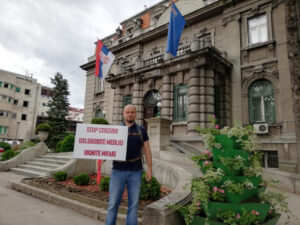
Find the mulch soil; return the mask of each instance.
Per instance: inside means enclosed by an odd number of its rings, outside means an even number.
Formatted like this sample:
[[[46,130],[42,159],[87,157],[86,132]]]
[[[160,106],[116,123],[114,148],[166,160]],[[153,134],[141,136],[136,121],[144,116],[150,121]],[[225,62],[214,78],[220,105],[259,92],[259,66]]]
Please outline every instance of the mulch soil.
[[[65,181],[61,182],[57,182],[52,178],[27,178],[22,181],[28,184],[34,186],[38,185],[39,188],[45,189],[52,192],[59,193],[59,191],[63,191],[72,193],[97,200],[107,202],[108,204],[109,196],[109,191],[101,191],[99,186],[97,183],[97,174],[90,174],[90,181],[89,185],[77,185],[74,183],[72,178],[69,178]],[[149,200],[139,200],[139,210],[143,210],[143,208],[155,201]],[[128,202],[127,193],[125,189],[122,199],[121,206],[127,207]],[[161,186],[161,198],[162,198],[169,194],[171,190],[165,187]]]

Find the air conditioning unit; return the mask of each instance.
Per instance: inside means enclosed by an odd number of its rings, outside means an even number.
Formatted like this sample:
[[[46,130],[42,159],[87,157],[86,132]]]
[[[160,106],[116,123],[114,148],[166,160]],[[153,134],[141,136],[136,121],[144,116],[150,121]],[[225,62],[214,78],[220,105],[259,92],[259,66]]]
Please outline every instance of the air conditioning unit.
[[[253,124],[254,130],[256,134],[267,134],[268,132],[268,124],[266,123],[262,123],[258,124]]]

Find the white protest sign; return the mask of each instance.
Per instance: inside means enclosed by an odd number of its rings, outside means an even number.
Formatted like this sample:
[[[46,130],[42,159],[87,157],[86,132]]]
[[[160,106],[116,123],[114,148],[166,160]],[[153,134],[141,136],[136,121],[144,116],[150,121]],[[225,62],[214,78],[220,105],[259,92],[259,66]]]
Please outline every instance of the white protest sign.
[[[128,127],[126,126],[101,125],[97,124],[77,124],[75,140],[73,155],[73,158],[94,159],[117,160],[125,161],[126,159],[127,146],[128,132]]]

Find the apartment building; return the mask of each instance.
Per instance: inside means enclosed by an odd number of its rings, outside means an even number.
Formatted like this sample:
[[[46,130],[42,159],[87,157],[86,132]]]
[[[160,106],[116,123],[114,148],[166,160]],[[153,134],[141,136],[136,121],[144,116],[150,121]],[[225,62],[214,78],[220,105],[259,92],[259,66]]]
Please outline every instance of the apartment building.
[[[29,140],[34,135],[35,129],[36,120],[38,112],[37,107],[40,95],[41,85],[37,83],[37,80],[31,77],[18,74],[0,69],[0,139],[5,140]]]
[[[143,125],[147,125],[144,119],[153,117],[160,111],[160,116],[172,121],[170,129],[173,141],[184,141],[196,145],[200,140],[197,127],[207,128],[209,121],[209,116],[215,114],[221,126],[231,125],[235,122],[240,122],[244,125],[252,124],[257,132],[259,144],[258,149],[265,152],[265,165],[273,167],[278,167],[282,170],[296,173],[297,161],[295,127],[292,101],[291,82],[291,74],[289,68],[287,27],[285,22],[286,14],[284,1],[276,0],[253,0],[235,1],[234,5],[224,3],[220,0],[176,0],[176,5],[185,18],[186,25],[182,34],[176,59],[166,53],[168,25],[171,10],[170,1],[164,0],[120,23],[122,28],[117,28],[115,33],[102,39],[103,43],[115,54],[116,58],[109,75],[104,81],[94,76],[95,56],[91,56],[81,68],[87,71],[86,78],[85,109],[84,115],[85,121],[97,116],[100,109],[109,113],[112,124],[120,124],[122,117],[122,110],[125,105],[131,103],[137,105],[137,122]]]

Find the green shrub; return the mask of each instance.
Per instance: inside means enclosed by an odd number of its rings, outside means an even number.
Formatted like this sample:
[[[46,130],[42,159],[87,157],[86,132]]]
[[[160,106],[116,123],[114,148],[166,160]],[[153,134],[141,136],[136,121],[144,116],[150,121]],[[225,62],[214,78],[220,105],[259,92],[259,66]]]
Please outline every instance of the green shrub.
[[[55,152],[62,152],[61,146],[63,141],[64,140],[61,140],[57,143]]]
[[[75,136],[72,134],[70,134],[66,137],[65,137],[61,143],[62,144],[57,143],[58,147],[55,148],[59,150],[58,151],[63,152],[68,152],[73,151],[74,146]],[[59,149],[58,148],[59,146]]]
[[[0,147],[5,149],[4,150],[4,151],[9,150],[11,149],[11,145],[5,142],[0,142]]]
[[[48,123],[44,123],[40,124],[37,126],[35,132],[36,130],[36,133],[39,131],[51,132],[52,128]]]
[[[54,180],[58,182],[59,181],[65,181],[67,178],[67,173],[63,171],[59,171],[53,174],[53,176]]]
[[[100,182],[100,189],[103,191],[108,191],[109,189],[110,177],[103,177]]]
[[[89,183],[90,178],[89,177],[87,174],[82,173],[78,175],[73,178],[74,183],[77,185],[88,185]]]
[[[142,200],[158,200],[160,197],[161,192],[160,191],[161,186],[160,184],[155,177],[151,177],[153,178],[148,182],[146,180],[146,175],[147,174],[143,173],[142,178],[141,190],[140,197],[138,197]]]
[[[6,151],[2,154],[2,158],[1,161],[5,161],[10,159],[13,158],[19,154],[19,151],[8,150]]]
[[[21,145],[21,149],[24,149],[32,147],[36,145],[34,142],[30,141],[29,141],[27,142],[26,142]]]
[[[107,120],[103,118],[94,118],[91,120],[91,124],[109,124]]]

